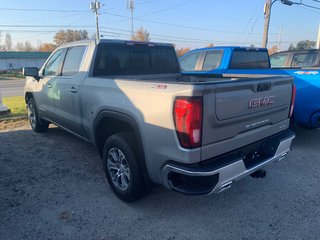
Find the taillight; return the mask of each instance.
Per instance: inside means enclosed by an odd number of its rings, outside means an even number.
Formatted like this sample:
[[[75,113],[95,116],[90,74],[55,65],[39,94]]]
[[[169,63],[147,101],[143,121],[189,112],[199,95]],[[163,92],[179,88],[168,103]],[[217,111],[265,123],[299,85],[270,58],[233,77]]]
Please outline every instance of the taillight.
[[[185,148],[195,148],[201,146],[202,124],[202,97],[182,97],[176,99],[174,103],[174,107],[173,112],[175,125],[178,138],[181,146]]]
[[[293,83],[292,93],[291,104],[289,116],[291,118],[293,113],[295,101],[296,93],[296,87]]]

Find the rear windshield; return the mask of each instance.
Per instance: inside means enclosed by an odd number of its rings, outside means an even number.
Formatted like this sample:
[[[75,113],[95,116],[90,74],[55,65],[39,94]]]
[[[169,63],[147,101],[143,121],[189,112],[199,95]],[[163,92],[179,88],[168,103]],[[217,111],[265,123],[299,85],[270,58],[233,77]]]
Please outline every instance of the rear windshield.
[[[139,44],[131,45],[102,43],[98,45],[97,55],[94,64],[93,76],[125,75],[159,74],[166,74],[179,73],[180,71],[175,52],[173,47],[167,46],[151,46]]]
[[[270,68],[269,58],[268,53],[267,51],[263,51],[240,49],[238,50],[234,50],[232,56],[230,65],[229,69],[245,69],[260,68],[258,69],[265,68]]]

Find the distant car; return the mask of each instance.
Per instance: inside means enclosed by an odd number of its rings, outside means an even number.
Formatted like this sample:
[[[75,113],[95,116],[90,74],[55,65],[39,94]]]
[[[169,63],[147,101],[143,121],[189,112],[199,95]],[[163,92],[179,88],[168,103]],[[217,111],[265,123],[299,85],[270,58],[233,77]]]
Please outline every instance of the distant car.
[[[316,128],[320,127],[320,49],[314,49],[312,50],[300,50],[279,52],[270,56],[271,65],[273,69],[280,69],[291,75],[295,78],[294,82],[297,90],[294,114],[294,118],[296,122],[305,127]]]

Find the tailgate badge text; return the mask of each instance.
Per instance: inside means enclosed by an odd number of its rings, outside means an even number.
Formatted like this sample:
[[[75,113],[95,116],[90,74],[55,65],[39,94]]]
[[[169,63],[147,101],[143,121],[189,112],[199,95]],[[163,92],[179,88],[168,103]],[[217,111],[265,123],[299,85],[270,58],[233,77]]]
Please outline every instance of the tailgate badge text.
[[[249,102],[249,109],[272,105],[275,101],[275,96],[268,96],[268,97],[252,99]]]

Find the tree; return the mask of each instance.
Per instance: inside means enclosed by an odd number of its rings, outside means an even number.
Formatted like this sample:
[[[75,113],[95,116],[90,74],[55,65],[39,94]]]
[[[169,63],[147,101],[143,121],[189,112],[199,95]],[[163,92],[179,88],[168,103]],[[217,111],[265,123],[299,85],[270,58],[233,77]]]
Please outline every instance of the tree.
[[[43,52],[51,52],[55,50],[56,47],[57,46],[51,43],[42,43],[44,44],[40,44],[38,47],[38,51]]]
[[[70,42],[89,39],[88,38],[88,32],[85,30],[76,30],[68,29],[65,31],[66,30],[61,30],[56,33],[54,37],[54,42],[55,42],[57,46]]]
[[[279,46],[275,45],[270,48],[268,50],[269,55],[271,55],[277,52],[278,52],[278,47]]]
[[[24,44],[20,42],[17,42],[14,48],[16,51],[24,51]]]
[[[291,51],[296,49],[295,48],[293,44],[291,43],[288,49],[289,50]]]
[[[176,49],[176,53],[178,57],[180,57],[184,55],[186,53],[190,51],[190,48],[178,48],[180,49]]]
[[[144,41],[149,42],[150,40],[150,36],[149,32],[141,27],[138,31],[137,30],[135,34],[132,38],[132,40],[137,41]]]
[[[296,46],[296,49],[299,50],[304,50],[311,49],[315,48],[316,44],[316,42],[314,41],[306,40],[304,41],[299,41]]]
[[[5,37],[5,50],[7,51],[11,51],[12,49],[12,38],[10,34],[8,32]]]
[[[302,40],[304,41],[299,41],[296,45],[295,47],[292,43],[289,47],[288,50],[303,50],[314,49],[316,45],[316,42],[314,41],[306,40]]]
[[[24,51],[31,52],[29,51],[34,51],[35,50],[31,43],[29,41],[25,41],[24,46]]]
[[[26,51],[31,52],[29,51],[34,51],[35,49],[29,41],[25,41],[24,43],[18,42],[16,43],[15,48],[16,51]]]

